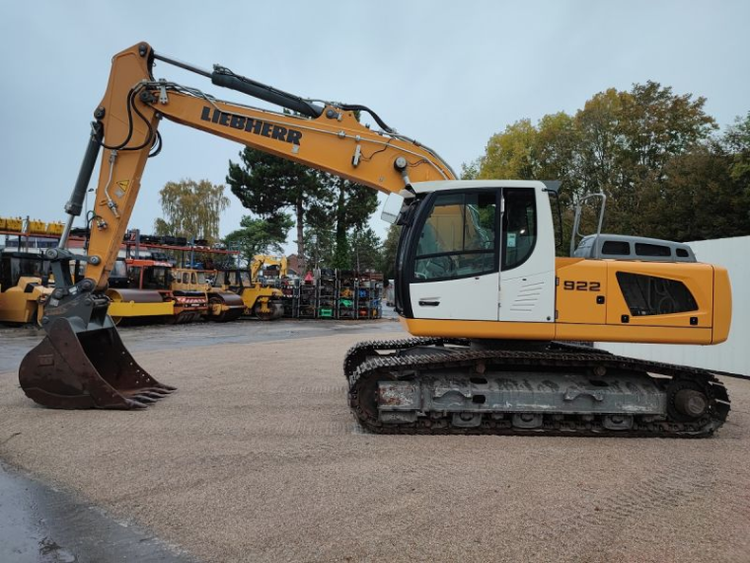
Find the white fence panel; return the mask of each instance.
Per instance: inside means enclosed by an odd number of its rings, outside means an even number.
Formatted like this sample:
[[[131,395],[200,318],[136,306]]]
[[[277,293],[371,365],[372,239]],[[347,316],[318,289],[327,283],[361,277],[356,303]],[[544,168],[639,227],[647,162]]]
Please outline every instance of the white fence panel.
[[[712,346],[603,343],[596,346],[617,354],[677,364],[693,366],[750,375],[750,236],[700,241],[689,243],[696,255],[698,261],[723,266],[728,269],[732,288],[732,323],[728,340],[721,344]]]

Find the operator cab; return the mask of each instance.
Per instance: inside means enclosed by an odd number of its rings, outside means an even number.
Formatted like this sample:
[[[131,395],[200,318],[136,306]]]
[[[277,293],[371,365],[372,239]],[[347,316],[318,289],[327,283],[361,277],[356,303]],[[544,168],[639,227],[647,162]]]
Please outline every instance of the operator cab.
[[[51,271],[50,264],[41,253],[14,251],[8,252],[0,251],[0,291],[4,292],[11,288],[15,288],[22,278],[28,278],[24,289],[25,293],[30,293],[34,285],[48,286],[50,282]]]
[[[536,181],[482,181],[415,182],[411,187],[411,197],[406,199],[398,220],[403,229],[397,254],[396,310],[405,318],[489,321],[554,322],[554,233],[549,229],[539,229],[539,225],[551,225],[552,221],[548,190],[544,183]]]
[[[213,287],[225,289],[237,293],[241,293],[242,289],[252,287],[253,285],[249,271],[245,270],[233,269],[235,270],[218,270],[213,281]]]
[[[130,287],[127,264],[124,258],[117,258],[108,277],[108,286],[111,288],[120,288],[122,289]]]

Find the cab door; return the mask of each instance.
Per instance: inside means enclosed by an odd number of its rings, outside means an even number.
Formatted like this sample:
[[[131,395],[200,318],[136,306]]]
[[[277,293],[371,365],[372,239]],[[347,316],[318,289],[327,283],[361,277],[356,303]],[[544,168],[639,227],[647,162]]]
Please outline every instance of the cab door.
[[[549,323],[554,322],[555,288],[555,244],[548,196],[533,187],[509,187],[503,189],[501,232],[501,267],[499,320],[511,322],[540,322]]]
[[[410,284],[409,291],[411,308],[414,318],[498,321],[499,273],[499,213],[500,189],[475,189],[469,190],[455,190],[432,193],[424,203],[430,210],[416,226],[418,234],[411,244],[415,246],[409,268]]]

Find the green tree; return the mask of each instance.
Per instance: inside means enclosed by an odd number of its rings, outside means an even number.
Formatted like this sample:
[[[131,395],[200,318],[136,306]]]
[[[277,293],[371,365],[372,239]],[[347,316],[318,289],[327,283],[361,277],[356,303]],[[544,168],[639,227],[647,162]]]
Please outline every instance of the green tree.
[[[577,162],[577,147],[581,144],[574,119],[563,111],[555,114],[546,115],[539,121],[538,130],[536,137],[534,177],[538,179],[555,180],[560,180],[568,184],[572,183]]]
[[[478,178],[486,178],[505,179],[509,178],[520,179],[534,179],[536,169],[536,152],[538,131],[529,119],[523,119],[507,127],[502,133],[493,135],[488,142],[485,150],[485,154],[480,160]]]
[[[310,168],[264,152],[247,147],[240,153],[241,163],[229,162],[229,170],[227,182],[244,207],[264,218],[277,214],[284,210],[291,210],[296,221],[297,245],[297,253],[301,261],[299,270],[305,271],[305,245],[304,226],[307,213],[312,209],[318,210],[328,208],[333,204],[331,190],[324,184],[320,173]]]
[[[351,268],[351,258],[348,233],[351,229],[361,228],[377,208],[377,193],[373,190],[333,175],[315,170],[260,151],[247,148],[241,153],[242,165],[231,162],[227,181],[244,206],[264,218],[281,209],[292,209],[296,218],[298,255],[304,258],[300,268],[304,270],[304,260],[312,254],[305,250],[306,239],[305,226],[313,230],[316,237],[326,239],[321,233],[328,227],[334,225],[334,255],[325,259],[328,267]]]
[[[310,267],[346,269],[352,269],[381,271],[382,259],[381,249],[382,245],[381,241],[370,227],[358,229],[352,229],[348,234],[349,260],[344,264],[337,263],[337,252],[336,229],[324,224],[308,226],[305,231],[305,247],[308,254],[306,258]]]
[[[683,155],[679,155],[664,167],[670,178],[662,185],[645,191],[643,215],[644,222],[650,223],[650,228],[645,230],[644,235],[683,241],[743,235],[750,232],[750,222],[748,218],[748,202],[736,188],[730,174],[730,157],[706,146]]]
[[[714,120],[704,112],[705,99],[691,94],[675,95],[669,87],[650,81],[644,84],[636,84],[627,92],[610,89],[594,95],[573,117],[563,112],[544,116],[535,126],[527,119],[520,120],[491,138],[480,161],[479,178],[559,179],[563,182],[561,202],[568,210],[564,214],[564,224],[570,225],[573,205],[583,196],[601,191],[608,195],[606,229],[615,232],[645,235],[655,232],[653,216],[644,207],[664,198],[669,190],[670,174],[677,174],[677,160],[704,148],[716,126]]]
[[[224,242],[228,248],[239,250],[241,259],[248,265],[256,254],[270,254],[283,252],[283,244],[286,240],[288,232],[292,227],[294,223],[290,215],[283,213],[270,215],[267,219],[255,218],[248,216],[243,216],[240,223],[240,228],[230,233],[225,237]]]
[[[304,233],[305,241],[305,262],[309,269],[316,268],[334,268],[333,260],[335,249],[335,230],[324,224],[314,224],[306,228]],[[300,275],[304,276],[305,270],[301,268]]]
[[[353,230],[351,238],[352,257],[351,264],[352,268],[361,272],[368,271],[381,271],[382,257],[382,242],[370,226]]]
[[[207,239],[211,244],[219,240],[219,227],[221,213],[229,207],[230,200],[224,194],[224,185],[212,185],[208,180],[202,180],[198,182],[188,179],[184,179],[179,182],[168,182],[160,191],[160,202],[164,217],[156,219],[154,229],[157,235],[167,235],[184,237],[188,239]]]
[[[621,102],[619,94],[614,88],[596,95],[586,102],[583,109],[578,111],[574,118],[575,127],[578,133],[578,143],[576,147],[577,162],[572,172],[573,188],[576,196],[582,196],[601,191],[608,193],[621,181],[617,164],[617,143],[619,139],[619,124],[618,117],[621,111]]]
[[[729,128],[722,140],[723,145],[732,158],[731,170],[731,174],[733,178],[742,182],[745,190],[750,189],[750,111],[744,119],[737,117],[733,126]]]
[[[644,223],[650,225],[646,235],[685,241],[746,235],[750,233],[750,169],[746,166],[750,159],[750,115],[743,123],[740,119],[719,138],[703,144],[690,151],[672,158],[664,167],[664,182],[650,186],[645,192]]]
[[[391,224],[381,250],[381,261],[379,269],[387,279],[393,279],[395,276],[397,249],[402,227],[395,224]]]
[[[460,179],[465,180],[474,180],[478,178],[480,166],[481,166],[481,159],[478,158],[468,163],[462,163],[461,168]]]
[[[368,187],[353,183],[345,179],[327,174],[324,181],[333,191],[336,197],[335,202],[329,212],[335,226],[335,238],[334,253],[332,259],[332,267],[344,269],[350,269],[354,266],[349,234],[353,230],[362,230],[370,216],[376,211],[378,203],[376,191]],[[322,215],[323,222],[327,220],[325,210]]]
[[[599,132],[609,150],[608,171],[606,179],[602,179],[601,187],[611,198],[608,204],[607,225],[615,230],[628,233],[646,234],[650,226],[645,220],[644,195],[650,192],[658,192],[666,180],[665,168],[672,159],[695,149],[710,138],[710,134],[716,127],[715,121],[702,110],[706,99],[698,96],[694,101],[692,94],[675,95],[670,88],[650,81],[645,84],[635,84],[630,92],[607,91],[607,95],[614,100],[608,105],[611,112],[610,128]],[[576,118],[584,118],[585,108]]]

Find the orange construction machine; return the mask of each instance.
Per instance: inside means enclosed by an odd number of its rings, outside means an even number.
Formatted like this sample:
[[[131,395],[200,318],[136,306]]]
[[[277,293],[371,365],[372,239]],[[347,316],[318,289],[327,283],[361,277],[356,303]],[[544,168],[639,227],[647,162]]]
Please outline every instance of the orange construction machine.
[[[117,260],[111,273],[106,294],[111,300],[108,313],[116,325],[123,321],[157,320],[169,323],[185,323],[199,320],[207,313],[208,305],[205,289],[196,284],[189,284],[190,276],[188,272],[188,284],[182,284],[182,271],[175,271],[171,263],[152,259],[129,258]]]
[[[405,328],[417,338],[358,344],[344,360],[351,410],[364,428],[379,433],[514,433],[637,436],[707,436],[722,425],[730,408],[726,389],[711,371],[615,356],[593,348],[562,341],[606,341],[713,344],[727,339],[732,311],[727,270],[713,265],[664,259],[657,261],[584,257],[556,259],[552,207],[558,186],[540,181],[496,179],[461,181],[434,150],[391,129],[375,112],[362,105],[312,101],[269,87],[217,65],[211,70],[200,69],[155,52],[149,44],[140,43],[114,56],[107,92],[98,107],[78,181],[65,210],[71,215],[65,233],[81,210],[89,180],[101,152],[102,156],[85,278],[76,284],[65,273],[70,256],[64,233],[59,247],[48,251],[57,285],[42,320],[48,337],[22,361],[19,380],[27,395],[46,407],[136,408],[169,390],[145,372],[125,350],[107,313],[106,283],[139,190],[144,166],[160,146],[159,123],[165,119],[325,171],[390,194],[383,216],[401,226],[395,281],[396,309]],[[285,107],[293,113],[275,112],[224,101],[197,89],[152,76],[155,59],[209,78],[213,84]],[[354,113],[368,114],[378,127],[365,127]]]

